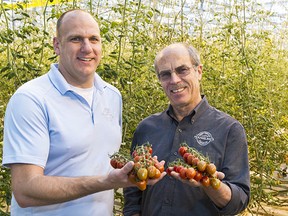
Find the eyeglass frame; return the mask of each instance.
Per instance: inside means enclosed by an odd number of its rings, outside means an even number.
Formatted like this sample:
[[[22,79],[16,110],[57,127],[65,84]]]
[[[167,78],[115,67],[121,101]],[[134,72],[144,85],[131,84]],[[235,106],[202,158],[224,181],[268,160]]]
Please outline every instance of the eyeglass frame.
[[[182,78],[190,74],[192,68],[196,71],[195,72],[197,71],[199,65],[192,65],[192,67],[186,67],[188,66],[182,65],[178,67],[171,71],[172,70],[164,70],[157,73],[158,79],[162,82],[168,82],[166,81],[171,80],[172,74],[173,73],[174,73],[180,78]],[[163,80],[163,75],[167,75],[167,78],[164,78]],[[164,73],[166,74],[163,74]]]

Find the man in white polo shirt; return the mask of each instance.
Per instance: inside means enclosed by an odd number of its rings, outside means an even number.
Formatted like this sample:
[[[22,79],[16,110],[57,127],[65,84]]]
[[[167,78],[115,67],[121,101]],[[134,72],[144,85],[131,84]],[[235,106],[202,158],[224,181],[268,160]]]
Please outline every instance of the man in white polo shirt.
[[[64,216],[95,215],[104,216],[113,215],[114,188],[132,186],[128,180],[127,175],[134,165],[131,161],[120,170],[112,170],[108,156],[119,150],[122,136],[122,100],[120,92],[114,87],[102,80],[95,72],[101,59],[102,51],[100,32],[98,24],[90,14],[82,10],[76,9],[63,13],[57,23],[57,34],[53,41],[54,51],[59,57],[59,64],[51,64],[51,68],[48,73],[25,84],[18,89],[9,101],[5,116],[3,159],[3,165],[11,168],[13,197],[11,207],[11,215],[43,215]]]

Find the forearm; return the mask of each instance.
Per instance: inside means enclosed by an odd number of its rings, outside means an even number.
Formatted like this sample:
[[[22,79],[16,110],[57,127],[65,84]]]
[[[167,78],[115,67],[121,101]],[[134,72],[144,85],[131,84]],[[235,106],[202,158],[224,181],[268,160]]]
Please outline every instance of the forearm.
[[[26,182],[21,182],[21,190],[19,187],[15,188],[12,183],[13,188],[13,192],[18,203],[21,207],[38,206],[47,205],[64,202],[72,200],[94,193],[104,190],[112,189],[107,186],[101,184],[102,180],[101,177],[79,177],[75,178],[43,176],[36,176]]]
[[[34,165],[15,164],[11,166],[12,182],[12,190],[18,204],[22,207],[36,206],[47,205],[69,201],[94,193],[115,188],[132,186],[132,183],[128,179],[127,175],[133,167],[134,163],[128,163],[121,169],[111,171],[109,175],[103,176],[75,177],[44,176],[43,169]]]

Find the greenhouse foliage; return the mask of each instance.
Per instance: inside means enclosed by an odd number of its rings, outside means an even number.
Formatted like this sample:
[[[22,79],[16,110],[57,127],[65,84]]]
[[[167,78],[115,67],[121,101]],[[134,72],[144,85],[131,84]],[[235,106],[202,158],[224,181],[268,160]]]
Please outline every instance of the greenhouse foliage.
[[[43,1],[44,5],[33,8],[22,2],[11,6],[2,1],[0,11],[0,109],[1,124],[0,129],[0,163],[2,156],[4,113],[8,100],[18,87],[24,83],[47,72],[52,62],[57,61],[52,45],[56,20],[63,11],[72,8],[82,8],[92,13],[99,20],[103,41],[103,59],[97,72],[106,80],[117,87],[123,95],[123,144],[121,148],[128,151],[135,128],[142,119],[151,114],[165,109],[168,103],[154,72],[153,63],[156,52],[164,46],[174,42],[185,42],[190,43],[200,50],[204,69],[204,78],[202,82],[202,91],[212,105],[238,119],[245,127],[248,138],[251,173],[252,198],[247,211],[260,209],[263,204],[282,206],[288,204],[280,200],[277,192],[267,192],[271,187],[281,183],[273,174],[285,161],[288,151],[288,37],[288,11],[279,18],[281,22],[270,21],[274,14],[252,0],[228,1],[219,8],[217,1],[195,1],[159,1],[124,0],[115,2],[106,0],[82,1],[58,1],[55,5],[52,0]],[[0,215],[9,215],[9,206],[11,198],[10,170],[0,167]],[[115,197],[120,203],[120,210],[123,203],[122,191],[115,191]]]

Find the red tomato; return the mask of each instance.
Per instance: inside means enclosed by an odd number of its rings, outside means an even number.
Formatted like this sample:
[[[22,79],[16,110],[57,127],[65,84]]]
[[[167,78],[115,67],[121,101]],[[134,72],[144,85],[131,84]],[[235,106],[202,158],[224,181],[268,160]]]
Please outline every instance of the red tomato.
[[[138,154],[136,150],[135,149],[132,153],[132,157],[135,158]]]
[[[178,149],[178,153],[183,157],[183,156],[187,151],[188,148],[186,146],[182,146]]]
[[[151,156],[153,152],[153,150],[151,146],[150,145],[148,148],[148,152]]]
[[[193,165],[193,159],[196,157],[194,155],[190,154],[189,156],[188,154],[187,160],[187,164],[192,165]]]
[[[190,167],[186,169],[186,175],[187,179],[193,179],[196,174],[196,172],[194,168],[192,167]]]
[[[199,182],[201,180],[202,176],[203,176],[201,172],[197,171],[196,172],[196,173],[194,177],[194,181],[195,180]]]
[[[201,180],[202,185],[206,187],[210,186],[210,180],[208,176],[203,176]]]
[[[173,170],[178,173],[180,173],[180,172],[183,167],[182,165],[177,165],[179,166],[174,166],[174,169]]]
[[[186,172],[187,168],[183,167],[180,171],[179,173],[181,178],[183,179],[187,179]]]
[[[118,161],[117,164],[117,168],[120,169],[125,165],[125,163],[120,161]]]
[[[186,152],[183,156],[184,161],[187,163],[187,157],[192,154],[188,152]]]
[[[142,158],[142,156],[136,155],[134,158],[134,162],[139,162]]]
[[[110,162],[111,166],[116,169],[117,167],[117,160],[115,159],[111,159]]]
[[[198,166],[197,165],[199,161],[199,160],[196,156],[192,161],[192,165],[194,166]]]
[[[169,176],[173,170],[173,167],[168,167],[166,170],[166,172]]]

